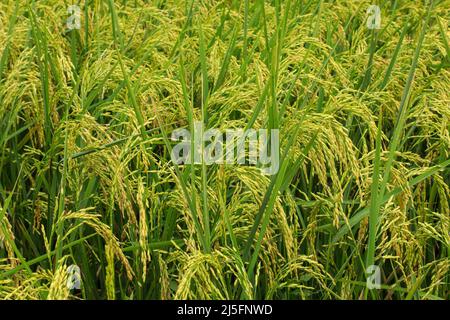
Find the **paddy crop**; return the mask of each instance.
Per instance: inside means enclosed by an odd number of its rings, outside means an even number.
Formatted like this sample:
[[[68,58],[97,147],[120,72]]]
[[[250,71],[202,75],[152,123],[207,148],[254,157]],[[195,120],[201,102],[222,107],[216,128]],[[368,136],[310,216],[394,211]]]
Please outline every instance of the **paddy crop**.
[[[450,256],[450,93],[449,1],[365,1],[349,0],[197,1],[94,0],[78,1],[47,0],[3,0],[0,4],[0,299],[448,299]],[[199,122],[205,130],[213,128],[221,133],[240,129],[245,132],[277,132],[278,169],[267,174],[256,161],[193,161],[207,147],[191,137],[185,146],[190,161],[178,162],[170,155],[178,142],[171,138],[178,129],[194,133]]]

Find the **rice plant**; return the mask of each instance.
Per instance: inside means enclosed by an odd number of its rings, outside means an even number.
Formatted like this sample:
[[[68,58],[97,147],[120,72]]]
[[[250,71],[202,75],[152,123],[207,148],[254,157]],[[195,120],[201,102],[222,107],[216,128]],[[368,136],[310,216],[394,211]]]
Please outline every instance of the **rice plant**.
[[[450,93],[449,1],[365,0],[274,0],[268,1],[206,0],[1,0],[0,5],[0,299],[448,299],[450,278]],[[209,163],[194,161],[177,163],[171,155],[176,144],[171,135],[177,128],[194,132],[197,124],[223,132],[232,129],[279,131],[279,168],[269,176],[253,163]],[[186,147],[193,152],[196,144],[192,138]]]

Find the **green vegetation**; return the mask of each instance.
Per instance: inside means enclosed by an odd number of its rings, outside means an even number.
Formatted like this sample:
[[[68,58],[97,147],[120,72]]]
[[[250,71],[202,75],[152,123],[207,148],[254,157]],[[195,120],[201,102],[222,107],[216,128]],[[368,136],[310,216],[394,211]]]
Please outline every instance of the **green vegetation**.
[[[2,0],[0,4],[0,299],[448,299],[450,276],[450,94],[449,1],[379,1],[339,0],[205,1],[89,0],[77,2],[58,0]],[[209,129],[280,129],[280,164],[278,173],[267,177],[256,166],[223,164],[174,164],[171,160],[171,132],[178,128],[194,129],[194,121],[202,121]],[[72,265],[80,266],[82,281],[81,291],[69,290],[67,268]],[[367,8],[374,3],[381,8],[381,29],[367,28]],[[381,268],[381,289],[368,289],[366,269],[373,264]],[[68,6],[80,5],[81,28],[67,29]]]

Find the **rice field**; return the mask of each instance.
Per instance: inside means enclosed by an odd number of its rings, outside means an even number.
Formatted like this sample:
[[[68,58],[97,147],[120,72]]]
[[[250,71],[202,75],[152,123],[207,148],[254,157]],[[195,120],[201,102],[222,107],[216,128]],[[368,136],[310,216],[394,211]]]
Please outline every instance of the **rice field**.
[[[450,299],[450,56],[449,37],[450,1],[362,0],[279,0],[266,1],[146,0],[1,0],[0,5],[0,299],[246,299],[385,299]],[[244,142],[245,161],[203,161],[206,145],[197,138],[210,128],[217,139],[230,130],[261,133],[276,132],[267,142],[275,170],[268,173],[260,162],[249,161],[251,145]],[[173,158],[177,130],[192,133],[185,143],[185,162]],[[219,148],[210,152],[214,157],[224,150]]]

